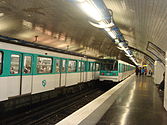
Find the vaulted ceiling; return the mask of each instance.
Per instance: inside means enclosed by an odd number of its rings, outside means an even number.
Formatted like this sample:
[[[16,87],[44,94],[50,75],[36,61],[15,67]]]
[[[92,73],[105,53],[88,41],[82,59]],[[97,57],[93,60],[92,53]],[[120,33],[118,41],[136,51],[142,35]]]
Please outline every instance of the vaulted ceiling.
[[[0,0],[0,35],[3,35],[38,43],[54,47],[77,52],[94,56],[98,57],[103,56],[110,56],[119,58],[125,60],[129,60],[125,57],[123,52],[119,50],[109,37],[102,31],[92,26],[88,23],[88,19],[86,15],[76,6],[72,0]],[[146,50],[147,42],[150,41],[161,48],[165,51],[167,50],[167,46],[166,42],[167,38],[166,31],[167,33],[167,27],[166,23],[167,17],[167,0],[104,0],[107,7],[113,11],[113,16],[116,23],[120,29],[128,43],[130,47],[132,47],[144,52],[154,58],[154,56]],[[142,54],[136,51],[138,58],[143,58]]]
[[[167,38],[166,32],[167,34],[167,27],[166,23],[167,17],[167,1],[165,0],[104,0],[107,7],[113,10],[114,15],[114,19],[123,33],[126,40],[129,41],[129,45],[139,49],[143,51],[146,51],[147,42],[150,41],[159,46],[162,50],[166,51],[167,50],[167,46],[166,42]]]

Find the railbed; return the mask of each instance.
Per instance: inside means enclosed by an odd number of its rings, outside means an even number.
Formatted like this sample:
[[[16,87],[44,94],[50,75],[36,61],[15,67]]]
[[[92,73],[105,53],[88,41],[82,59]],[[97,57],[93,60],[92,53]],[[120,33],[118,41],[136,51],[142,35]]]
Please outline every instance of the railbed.
[[[101,118],[104,114],[110,107],[114,102],[116,99],[126,87],[128,85],[134,80],[134,74],[128,77],[128,78],[121,82],[117,85],[111,89],[109,90],[105,93],[94,100],[78,110],[67,117],[61,121],[56,124],[57,125],[63,125],[67,124],[72,125],[95,125]]]

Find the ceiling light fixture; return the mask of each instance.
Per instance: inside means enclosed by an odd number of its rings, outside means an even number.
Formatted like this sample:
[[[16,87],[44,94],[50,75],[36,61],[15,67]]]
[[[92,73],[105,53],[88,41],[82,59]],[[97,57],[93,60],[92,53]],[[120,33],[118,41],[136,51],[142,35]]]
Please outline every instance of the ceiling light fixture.
[[[128,42],[127,44],[122,34],[117,26],[115,26],[114,19],[113,21],[111,10],[107,9],[106,5],[102,3],[104,2],[102,0],[100,3],[100,0],[99,1],[97,0],[75,0],[80,8],[84,11],[87,15],[88,16],[93,19],[93,22],[91,21],[88,22],[95,27],[100,28],[105,30],[111,38],[115,40],[115,44],[118,44],[118,46],[117,48],[124,51],[126,56],[127,56],[137,65],[138,65],[136,61],[133,57],[133,55],[131,51],[128,47]],[[124,6],[124,3],[123,4]]]
[[[95,27],[100,28],[109,28],[115,25],[114,24],[113,22],[112,22],[108,24],[107,24],[103,22],[99,22],[99,24],[94,23],[90,21],[88,22]]]
[[[116,39],[116,33],[113,31],[109,31],[108,34],[112,37],[110,38]]]
[[[4,13],[0,12],[0,17],[4,16]]]
[[[102,15],[98,8],[96,6],[93,1],[85,0],[76,0],[80,3],[78,4],[81,9],[91,18],[97,21],[103,20],[102,19]]]

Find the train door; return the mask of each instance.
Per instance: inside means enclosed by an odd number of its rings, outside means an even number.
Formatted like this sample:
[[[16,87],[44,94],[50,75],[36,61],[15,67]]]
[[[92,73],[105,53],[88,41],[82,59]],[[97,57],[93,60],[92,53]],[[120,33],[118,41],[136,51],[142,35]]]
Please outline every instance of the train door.
[[[80,71],[81,75],[81,82],[84,82],[84,63],[85,62],[81,61],[81,73]]]
[[[96,67],[94,61],[92,64],[92,78],[94,81],[95,77],[95,69]]]
[[[21,72],[20,87],[20,92],[21,96],[23,94],[28,94],[32,92],[32,88],[33,74],[32,76],[33,72],[32,68],[33,56],[30,54],[22,54],[21,66],[22,72]]]
[[[7,92],[8,90],[8,95],[9,97],[16,96],[20,95],[21,90],[20,92],[21,83],[20,85],[21,81],[20,83],[21,79],[21,63],[22,57],[21,53],[15,52],[11,52],[9,56],[10,56],[10,66],[9,71],[10,69],[9,73],[8,82],[9,84],[8,88]]]
[[[118,76],[120,82],[123,78],[122,77],[122,65],[123,64],[119,63],[118,72]]]
[[[80,82],[83,82],[83,78],[82,75],[83,77],[82,66],[82,61],[78,61],[78,71],[80,74]]]
[[[95,79],[98,79],[99,75],[99,63],[96,63],[95,74]]]
[[[85,63],[85,82],[89,81],[88,80],[88,61],[87,63],[88,59]]]
[[[86,82],[86,62],[84,60],[82,63],[82,81],[85,82]]]
[[[56,65],[55,63],[55,68],[56,72],[55,70],[56,74],[55,77],[56,81],[55,85],[56,83],[55,87],[61,87],[61,69],[62,65],[61,67],[62,62],[61,64],[61,59],[57,58],[55,59]]]
[[[90,79],[93,80],[93,64],[94,63],[90,62],[90,70],[89,68],[90,72],[90,77],[91,75]]]
[[[61,75],[60,79],[61,83],[61,86],[66,86],[67,70],[67,60],[66,59],[62,59],[61,64]]]

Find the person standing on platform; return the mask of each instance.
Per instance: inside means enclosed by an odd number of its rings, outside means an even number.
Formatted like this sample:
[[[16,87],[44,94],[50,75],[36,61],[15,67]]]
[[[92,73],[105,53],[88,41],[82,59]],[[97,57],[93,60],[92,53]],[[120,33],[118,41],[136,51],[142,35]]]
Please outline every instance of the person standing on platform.
[[[147,76],[147,68],[145,68],[145,76]]]
[[[141,69],[141,75],[144,75],[145,70],[144,67]]]
[[[139,69],[139,74],[141,77],[142,72],[141,71],[141,66]]]
[[[140,71],[138,67],[136,67],[136,74],[138,77],[139,71]]]

